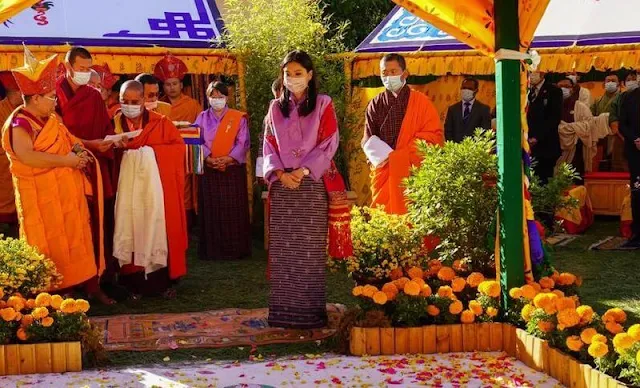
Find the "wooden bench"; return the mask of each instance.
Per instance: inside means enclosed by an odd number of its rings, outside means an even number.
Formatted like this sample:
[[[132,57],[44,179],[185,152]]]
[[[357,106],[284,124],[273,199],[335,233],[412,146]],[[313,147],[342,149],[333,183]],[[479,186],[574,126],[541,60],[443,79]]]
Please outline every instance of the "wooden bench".
[[[263,202],[264,220],[264,249],[268,251],[269,235],[269,228],[268,205],[268,201],[267,203],[268,195],[268,191],[266,190],[262,192],[261,198]],[[355,203],[357,197],[356,193],[352,191],[347,191],[347,197],[350,202],[351,208]]]
[[[587,189],[592,205],[594,214],[599,215],[604,215],[619,216],[623,201],[628,192],[628,188],[630,177],[628,172],[593,172],[585,174],[584,179],[584,184]]]

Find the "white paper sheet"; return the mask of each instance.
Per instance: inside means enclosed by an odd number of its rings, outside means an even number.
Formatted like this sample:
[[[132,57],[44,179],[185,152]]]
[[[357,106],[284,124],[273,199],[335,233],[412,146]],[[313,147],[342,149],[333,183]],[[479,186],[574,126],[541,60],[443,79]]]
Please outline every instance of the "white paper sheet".
[[[374,135],[369,138],[363,147],[364,152],[367,158],[374,168],[376,168],[382,164],[388,159],[389,155],[393,150],[388,144],[383,141],[378,137]]]
[[[106,141],[110,141],[117,142],[124,138],[132,139],[138,136],[142,133],[142,130],[135,130],[137,131],[133,131],[120,134],[112,135],[108,135],[103,139]]]

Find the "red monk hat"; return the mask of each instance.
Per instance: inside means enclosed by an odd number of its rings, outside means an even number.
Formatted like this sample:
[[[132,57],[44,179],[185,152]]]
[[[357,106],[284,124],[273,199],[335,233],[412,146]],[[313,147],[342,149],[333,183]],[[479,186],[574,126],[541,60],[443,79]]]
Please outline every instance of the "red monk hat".
[[[154,70],[154,76],[164,83],[167,79],[176,78],[182,80],[188,71],[188,69],[184,62],[177,58],[169,54],[157,63]]]
[[[3,71],[1,72],[0,73],[0,82],[6,91],[19,91],[19,88],[11,71]]]
[[[57,55],[55,54],[48,58],[40,61],[36,59],[29,49],[24,45],[24,66],[12,70],[13,75],[18,86],[22,94],[28,96],[48,93],[56,89],[56,67],[58,63]]]
[[[104,88],[109,90],[117,83],[118,79],[110,70],[109,66],[105,63],[103,66],[97,65],[93,65],[92,68],[94,70],[98,73],[101,79],[102,85]]]

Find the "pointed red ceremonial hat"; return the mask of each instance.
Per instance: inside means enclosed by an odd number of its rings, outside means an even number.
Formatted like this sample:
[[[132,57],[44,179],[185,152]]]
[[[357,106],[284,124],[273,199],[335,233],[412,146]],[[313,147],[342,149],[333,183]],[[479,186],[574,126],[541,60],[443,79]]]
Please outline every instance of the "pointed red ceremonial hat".
[[[22,94],[27,96],[48,93],[55,89],[56,83],[56,67],[58,62],[56,53],[45,60],[37,60],[26,46],[24,46],[24,66],[12,70],[13,75],[18,86]]]
[[[167,55],[161,60],[156,64],[154,71],[154,76],[163,82],[169,79],[174,78],[183,79],[185,75],[188,71],[188,69],[184,62],[177,58],[171,55]]]
[[[15,91],[19,90],[19,88],[11,71],[4,71],[0,72],[0,83],[5,89],[6,90],[15,90]]]
[[[111,73],[109,66],[105,63],[103,66],[99,65],[92,66],[92,69],[96,71],[100,75],[102,86],[106,89],[111,89],[115,84],[118,80],[118,77]]]

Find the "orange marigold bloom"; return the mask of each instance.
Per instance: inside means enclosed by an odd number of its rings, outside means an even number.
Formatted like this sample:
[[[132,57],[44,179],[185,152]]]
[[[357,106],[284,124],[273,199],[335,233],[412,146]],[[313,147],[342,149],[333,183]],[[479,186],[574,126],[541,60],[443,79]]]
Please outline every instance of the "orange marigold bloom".
[[[69,299],[64,300],[61,305],[60,310],[61,311],[66,314],[71,314],[76,312],[77,308],[76,303],[74,299],[69,298]],[[376,287],[371,286],[374,288]]]
[[[477,288],[485,279],[484,275],[482,273],[476,272],[472,272],[467,278],[467,282],[471,288]]]
[[[30,314],[26,314],[22,316],[21,322],[21,326],[26,327],[32,324],[34,320],[33,316]]]
[[[7,302],[7,306],[12,307],[15,311],[19,312],[24,309],[26,302],[26,300],[20,296],[12,296],[8,298]]]
[[[582,341],[586,344],[591,344],[594,336],[598,334],[595,328],[586,328],[581,332],[580,337]],[[606,337],[605,340],[606,342]]]
[[[32,312],[32,316],[36,319],[41,319],[47,317],[49,314],[49,312],[47,308],[45,307],[36,307]]]
[[[480,302],[476,300],[472,300],[470,301],[469,302],[469,310],[473,312],[476,316],[478,316],[482,315],[483,311],[483,308]]]
[[[528,284],[531,285],[537,293],[540,293],[542,289],[542,288],[539,283],[535,282],[532,282]]]
[[[386,293],[389,300],[391,300],[395,298],[399,291],[395,284],[391,282],[384,284],[382,288],[381,287],[381,291]],[[388,297],[391,296],[392,294],[392,297]]]
[[[460,319],[462,323],[467,324],[473,323],[475,320],[475,314],[473,311],[469,310],[464,310],[461,314],[461,315]]]
[[[377,287],[376,287],[372,285],[365,285],[363,288],[363,292],[362,294],[363,296],[368,298],[372,298],[374,294],[378,291]]]
[[[427,312],[430,316],[434,316],[434,317],[440,314],[440,310],[437,306],[433,305],[428,305],[427,308]]]
[[[547,333],[552,331],[555,329],[555,325],[551,322],[545,321],[540,321],[537,326],[539,330],[545,333]]]
[[[578,352],[580,351],[584,344],[579,336],[571,336],[566,339],[566,344],[567,346],[571,351]]]
[[[16,316],[17,312],[11,307],[7,307],[0,310],[0,316],[5,322],[9,322],[14,320]]]
[[[522,297],[523,297],[528,300],[532,300],[536,297],[537,293],[536,289],[532,286],[528,284],[521,287]]]
[[[540,287],[548,289],[553,289],[555,285],[555,284],[554,280],[548,277],[544,277],[539,280]]]
[[[588,353],[594,358],[601,358],[607,355],[608,351],[609,351],[608,347],[605,343],[599,342],[592,342],[592,343],[588,348]]]
[[[460,277],[457,277],[452,280],[452,290],[455,292],[459,292],[463,291],[466,286],[467,283],[465,279]]]
[[[51,295],[47,293],[40,293],[36,298],[36,306],[39,307],[46,307],[50,306],[51,302]]]
[[[626,333],[622,332],[615,335],[613,339],[613,343],[614,347],[619,353],[630,348],[634,345],[636,341],[629,335]]]
[[[448,286],[440,286],[437,292],[438,296],[442,297],[443,298],[451,298],[453,294],[453,290]]]
[[[396,280],[404,276],[403,271],[401,267],[397,267],[391,271],[390,276],[391,280]]]
[[[607,337],[602,334],[596,334],[592,336],[591,341],[592,343],[595,342],[607,343]]]
[[[426,282],[421,278],[416,278],[411,280],[416,283],[420,286],[421,290],[426,284]]]
[[[4,289],[2,288],[0,288],[0,299],[1,299],[3,298],[5,294],[4,293]]]
[[[566,297],[565,296],[564,292],[560,291],[562,290],[553,290],[552,293],[556,295],[560,298]]]
[[[456,275],[455,271],[450,267],[442,267],[438,272],[437,276],[440,280],[448,282],[452,280],[453,280]]]
[[[620,324],[616,322],[608,322],[605,324],[605,328],[612,334],[615,334],[622,333],[624,330],[623,326]]]
[[[457,315],[461,313],[463,309],[463,305],[462,302],[459,301],[455,301],[449,305],[449,312],[454,315]]]
[[[408,277],[412,280],[418,278],[422,280],[424,275],[423,272],[423,270],[419,267],[415,266],[411,268],[407,271],[407,273]]]
[[[557,270],[554,270],[551,276],[552,280],[554,280],[556,283],[558,279],[560,274],[559,273]]]
[[[532,315],[536,308],[532,305],[530,304],[528,304],[524,306],[521,311],[521,318],[527,322],[531,319],[531,315]]]
[[[52,307],[57,310],[59,310],[63,301],[63,299],[60,295],[56,294],[57,295],[52,295],[51,300],[51,307]]]
[[[432,291],[431,287],[427,284],[425,284],[422,288],[420,294],[420,295],[424,297],[428,297],[432,295]]]
[[[498,315],[498,311],[496,308],[492,307],[488,307],[486,310],[487,315],[492,318],[496,317]]]
[[[16,318],[15,316],[14,321],[19,322],[21,321],[23,316],[21,312],[17,312],[16,314]]]
[[[517,300],[524,296],[520,287],[513,287],[509,292],[509,294],[511,298]]]
[[[550,301],[549,294],[545,293],[541,293],[541,294],[536,295],[533,301],[534,306],[538,308],[543,308],[547,307],[550,303]]]
[[[556,281],[557,284],[567,286],[574,284],[576,281],[576,276],[570,273],[564,272],[566,273],[561,273]]]
[[[18,329],[17,334],[18,339],[19,339],[22,341],[26,341],[28,338],[28,336],[24,328],[22,328],[22,327]]]
[[[417,296],[421,293],[421,288],[419,284],[414,281],[411,281],[407,282],[404,288],[404,293],[411,296]]]
[[[483,294],[493,298],[498,298],[500,295],[500,286],[498,282],[494,280],[489,280],[481,283],[478,287],[478,291]]]
[[[468,267],[462,260],[458,259],[453,262],[452,267],[456,272],[464,272],[468,270]]]
[[[567,328],[574,327],[580,323],[580,317],[575,309],[565,309],[558,312],[557,317],[559,328],[562,326],[562,329]]]
[[[640,341],[640,324],[634,324],[629,328],[627,332],[634,340],[639,341]]]
[[[45,317],[42,321],[41,323],[43,327],[49,327],[53,325],[54,321],[55,320],[51,317]]]
[[[36,304],[35,299],[27,299],[26,303],[25,304],[26,309],[27,309],[31,310],[36,307]]]
[[[564,297],[558,297],[556,300],[555,304],[557,311],[561,311],[565,309],[575,309],[576,307],[575,302],[572,298]]]
[[[613,308],[611,310],[615,316],[616,318],[616,322],[621,323],[625,322],[627,320],[627,316],[625,312],[620,308]]]
[[[406,277],[402,277],[398,279],[393,281],[393,282],[399,290],[404,290],[406,283],[410,281],[410,279]]]
[[[577,275],[575,283],[577,285],[575,286],[581,287],[581,286],[583,282],[583,281],[582,277],[578,276]]]
[[[363,293],[363,287],[361,286],[355,286],[352,290],[352,295],[356,297],[361,296]]]
[[[588,305],[584,305],[576,308],[576,310],[580,318],[582,324],[586,324],[591,323],[594,313],[593,309],[589,306]]]
[[[381,305],[383,305],[387,303],[388,299],[387,295],[385,292],[379,291],[373,295],[373,299],[374,303]]]

